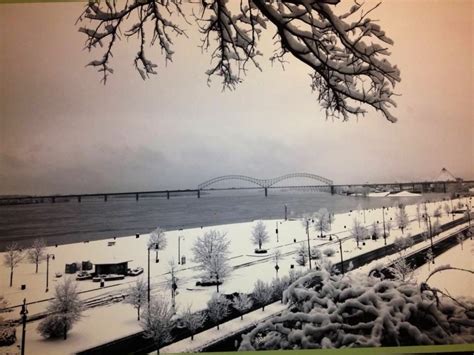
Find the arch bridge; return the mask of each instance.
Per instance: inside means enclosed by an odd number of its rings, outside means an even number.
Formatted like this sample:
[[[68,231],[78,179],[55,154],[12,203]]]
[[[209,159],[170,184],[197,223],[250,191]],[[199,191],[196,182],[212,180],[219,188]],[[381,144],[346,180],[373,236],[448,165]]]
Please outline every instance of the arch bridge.
[[[317,175],[309,173],[293,173],[267,179],[261,179],[247,176],[243,175],[228,175],[216,177],[208,180],[198,185],[198,190],[203,190],[214,184],[222,181],[233,180],[238,180],[252,183],[264,189],[265,191],[265,196],[267,196],[268,191],[267,189],[282,181],[288,180],[296,178],[306,178],[314,180],[318,182],[317,186],[321,185],[331,187],[331,193],[333,193],[333,181],[324,177]]]

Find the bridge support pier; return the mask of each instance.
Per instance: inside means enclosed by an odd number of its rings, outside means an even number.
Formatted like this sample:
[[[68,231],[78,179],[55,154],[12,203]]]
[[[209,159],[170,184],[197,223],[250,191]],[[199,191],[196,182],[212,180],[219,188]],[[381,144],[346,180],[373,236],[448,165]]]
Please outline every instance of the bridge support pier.
[[[264,189],[265,197],[269,196],[268,195],[268,189],[266,186]]]
[[[137,203],[139,200],[139,194],[137,193],[135,195]]]
[[[331,185],[330,188],[331,195],[334,195],[335,193],[335,189],[334,185]]]
[[[168,201],[170,198],[170,192],[168,191],[166,191]]]
[[[399,188],[400,192],[403,191],[403,187],[402,184],[399,184]]]
[[[108,198],[108,195],[104,194],[104,202],[107,202]]]
[[[447,187],[446,182],[443,183],[443,188],[445,194],[447,191]]]
[[[77,199],[78,199],[78,203],[81,203],[81,196],[78,196]]]
[[[200,198],[200,190],[197,190],[197,198]]]
[[[53,204],[54,203],[56,202],[56,198],[54,197],[53,196],[51,200]]]

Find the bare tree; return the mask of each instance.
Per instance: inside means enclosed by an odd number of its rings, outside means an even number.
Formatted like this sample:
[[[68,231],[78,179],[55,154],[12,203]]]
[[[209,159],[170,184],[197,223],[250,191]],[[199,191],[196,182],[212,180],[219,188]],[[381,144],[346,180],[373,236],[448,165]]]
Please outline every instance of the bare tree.
[[[366,227],[362,224],[358,218],[354,218],[353,223],[353,225],[351,231],[351,236],[356,240],[357,246],[358,248],[359,246],[359,242],[363,240],[367,237],[368,233],[368,231]]]
[[[258,250],[262,250],[262,245],[269,240],[269,236],[264,223],[262,221],[258,221],[256,225],[254,227],[252,231],[251,239],[254,244],[258,246]]]
[[[438,208],[437,206],[433,213],[433,217],[437,218],[438,221],[439,219],[442,215],[441,208],[439,205]]]
[[[308,261],[308,252],[304,242],[301,242],[297,250],[296,261],[300,266],[306,266],[306,265]]]
[[[172,319],[174,313],[170,305],[167,300],[161,297],[151,299],[149,307],[145,307],[142,313],[141,321],[141,326],[144,332],[144,338],[153,340],[157,351],[159,354],[159,349],[166,343],[172,340],[171,334],[170,332],[173,327],[174,323]]]
[[[230,302],[226,297],[218,293],[214,293],[211,298],[207,303],[208,307],[208,315],[212,322],[217,325],[217,330],[219,330],[219,322],[228,315]]]
[[[229,253],[230,240],[228,240],[225,233],[221,233],[215,230],[211,230],[200,237],[198,237],[192,249],[194,257],[194,261],[199,264],[201,269],[205,272],[207,278],[216,282],[217,287],[217,291],[219,291],[219,283],[225,279],[231,270],[227,260]]]
[[[419,226],[420,228],[421,226],[422,215],[421,208],[422,208],[420,203],[417,203],[416,206],[416,218],[418,222]]]
[[[425,258],[425,259],[428,265],[428,271],[430,271],[430,266],[433,262],[434,265],[434,254],[431,248],[430,247],[426,253]]]
[[[393,274],[396,280],[401,280],[399,281],[406,282],[412,280],[414,271],[414,268],[408,263],[404,257],[399,257],[401,258],[397,259],[389,269]]]
[[[19,247],[17,243],[13,242],[6,246],[6,249],[4,255],[4,265],[10,268],[10,287],[12,287],[13,283],[13,278],[14,268],[22,261],[23,257],[23,253],[21,249]]]
[[[161,250],[165,249],[167,245],[167,241],[166,237],[165,230],[159,227],[155,229],[150,233],[148,241],[147,246],[150,249],[155,249],[156,253],[155,254],[155,262],[158,263],[159,261],[158,254],[159,250]]]
[[[386,59],[390,54],[388,48],[393,42],[375,21],[367,16],[381,4],[365,10],[357,1],[347,12],[336,14],[335,9],[340,0],[288,1],[246,0],[237,5],[233,2],[221,0],[200,1],[195,4],[187,3],[177,0],[160,1],[148,0],[133,0],[122,4],[108,1],[102,2],[90,1],[78,21],[83,24],[78,30],[86,35],[86,48],[91,51],[99,46],[103,51],[102,57],[87,64],[101,72],[104,83],[113,71],[111,63],[115,46],[122,36],[126,38],[138,37],[137,53],[134,60],[135,67],[144,80],[156,72],[157,65],[150,58],[146,50],[149,45],[158,44],[167,62],[173,60],[172,35],[186,36],[186,31],[182,23],[191,24],[191,16],[202,34],[201,49],[211,53],[211,68],[207,70],[208,84],[214,76],[221,78],[223,87],[233,90],[241,82],[250,65],[262,70],[256,59],[263,54],[258,50],[260,35],[265,30],[270,31],[269,24],[273,25],[276,49],[270,60],[283,66],[289,56],[301,62],[312,71],[310,75],[312,90],[318,92],[317,98],[327,115],[348,120],[349,115],[363,115],[367,111],[359,105],[367,105],[382,113],[388,121],[395,122],[396,118],[390,113],[390,108],[395,105],[393,88],[400,79],[400,70]]]
[[[273,259],[275,263],[276,277],[277,279],[278,277],[278,271],[280,267],[279,268],[279,264],[281,257],[281,251],[277,249],[274,253],[273,255]]]
[[[449,216],[451,213],[452,212],[451,209],[450,205],[447,203],[446,202],[443,206],[446,216]]]
[[[232,305],[239,313],[241,317],[241,320],[243,320],[243,314],[252,307],[253,303],[251,299],[248,295],[243,293],[239,293],[238,295],[233,298]]]
[[[398,227],[399,227],[403,234],[405,228],[408,226],[409,222],[409,217],[406,211],[404,206],[400,206],[400,207],[396,213],[395,216],[395,221]]]
[[[260,280],[257,280],[254,285],[254,290],[253,288],[252,296],[256,302],[262,306],[262,311],[264,311],[265,305],[272,300],[272,291],[270,286],[264,282]]]
[[[145,305],[147,301],[147,283],[141,279],[137,279],[134,285],[129,287],[127,297],[125,298],[125,302],[131,305],[137,309],[137,320],[140,321],[140,315],[141,307]]]
[[[76,322],[81,318],[81,314],[83,310],[83,303],[80,298],[77,288],[77,282],[71,277],[63,279],[63,282],[59,283],[55,286],[55,294],[46,310],[51,314],[39,323],[38,331],[44,338],[54,338],[62,336],[67,340],[67,334],[75,322]]]
[[[200,312],[192,312],[190,306],[188,306],[184,311],[182,314],[181,319],[185,327],[190,331],[191,335],[191,340],[194,340],[194,334],[195,336],[197,330],[202,327],[206,319],[206,315],[204,313]]]
[[[324,232],[326,232],[330,231],[331,225],[330,221],[329,212],[324,207],[314,214],[314,226],[315,230],[319,232],[321,237],[322,237]]]
[[[32,244],[31,248],[27,250],[27,259],[30,263],[34,263],[36,266],[36,271],[34,272],[38,273],[38,269],[39,263],[45,259],[46,258],[45,253],[46,244],[44,240],[42,239],[35,239]]]

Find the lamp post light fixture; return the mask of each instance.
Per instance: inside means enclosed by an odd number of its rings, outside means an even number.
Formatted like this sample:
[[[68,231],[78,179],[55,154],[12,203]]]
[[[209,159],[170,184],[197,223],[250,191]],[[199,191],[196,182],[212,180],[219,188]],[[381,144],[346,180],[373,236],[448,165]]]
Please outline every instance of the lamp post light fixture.
[[[21,355],[24,355],[25,353],[25,344],[26,328],[27,316],[28,312],[26,304],[26,297],[23,301],[22,307],[20,312],[22,323],[22,332],[21,351]]]
[[[46,257],[47,266],[46,275],[46,288],[45,292],[48,292],[49,290],[49,260],[51,256],[52,260],[55,260],[55,255],[53,254],[47,254]]]

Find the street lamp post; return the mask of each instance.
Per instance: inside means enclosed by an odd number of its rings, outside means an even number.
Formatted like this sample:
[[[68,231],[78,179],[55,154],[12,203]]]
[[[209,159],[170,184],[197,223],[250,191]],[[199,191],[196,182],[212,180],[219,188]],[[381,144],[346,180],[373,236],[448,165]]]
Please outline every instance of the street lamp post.
[[[431,219],[429,215],[425,213],[424,218],[427,220],[429,229],[429,233],[431,245],[431,249],[433,250],[433,239],[432,230]]]
[[[308,249],[309,267],[310,271],[312,269],[311,258],[310,240],[309,233],[309,224],[310,220],[308,219],[306,219],[306,229],[307,239]]]
[[[277,244],[279,241],[279,234],[278,225],[278,221],[276,221],[276,230]]]
[[[340,252],[341,264],[341,272],[344,276],[345,273],[344,270],[343,259],[342,242],[339,237],[340,236],[334,235],[337,239],[339,243]]]
[[[26,298],[25,298],[20,312],[22,323],[22,332],[21,351],[21,355],[24,355],[25,353],[25,344],[26,328],[27,316],[28,312],[26,304]]]
[[[382,207],[383,219],[383,233],[384,241],[384,245],[387,245],[387,240],[386,242],[387,237],[386,233],[385,218],[385,214],[384,209],[385,211],[385,206]]]
[[[53,260],[55,259],[55,255],[53,254],[47,254],[46,257],[47,264],[46,281],[46,288],[45,292],[48,292],[49,290],[49,260],[50,256]]]
[[[158,249],[158,245],[157,243],[153,243],[149,245],[147,249],[148,251],[148,258],[147,263],[148,263],[147,282],[147,293],[148,309],[150,309],[151,290],[150,283],[150,252],[152,247],[155,247],[155,249]]]

